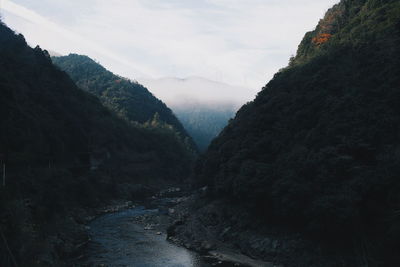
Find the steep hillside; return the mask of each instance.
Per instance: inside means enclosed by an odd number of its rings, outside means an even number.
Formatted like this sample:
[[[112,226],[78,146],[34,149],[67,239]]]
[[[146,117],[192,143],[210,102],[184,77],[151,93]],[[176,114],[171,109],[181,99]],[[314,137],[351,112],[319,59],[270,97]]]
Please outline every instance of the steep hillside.
[[[173,126],[187,143],[195,149],[192,139],[187,133],[179,121],[168,107],[161,101],[152,95],[146,88],[139,84],[113,74],[98,63],[86,56],[71,54],[70,55],[61,57],[53,57],[52,60],[59,68],[67,72],[70,76],[80,88],[100,98],[103,104],[110,109],[126,120],[140,123],[144,123],[152,120],[157,112],[161,121]]]
[[[179,181],[186,177],[191,168],[192,154],[182,143],[174,130],[156,117],[143,126],[132,125],[119,118],[101,104],[98,98],[83,91],[77,87],[68,75],[53,65],[47,52],[37,48],[33,49],[28,47],[22,35],[17,35],[0,22],[0,154],[1,172],[0,195],[0,266],[61,266],[60,258],[64,257],[68,258],[76,245],[86,240],[75,235],[79,230],[76,214],[77,209],[83,211],[106,204],[110,199],[133,199],[145,194],[148,187],[158,187]]]
[[[254,98],[256,91],[252,92],[246,88],[234,86],[219,82],[212,81],[201,77],[189,77],[184,79],[173,78],[149,79],[140,79],[140,82],[149,88],[154,95],[162,100],[172,109],[194,140],[201,151],[205,151],[211,142],[227,124],[229,119],[233,118],[240,106]]]
[[[192,137],[201,152],[205,152],[212,140],[217,137],[222,130],[235,115],[237,108],[230,106],[220,106],[204,105],[193,103],[191,105],[175,107],[171,107],[174,111],[174,112]]]
[[[212,229],[215,239],[233,243],[246,253],[283,263],[289,266],[399,266],[400,258],[396,250],[400,245],[400,181],[398,175],[400,171],[400,105],[400,1],[360,0],[343,0],[328,11],[314,31],[307,33],[289,67],[276,74],[252,102],[242,107],[235,118],[212,143],[204,157],[197,163],[195,181],[197,186],[208,186],[208,196],[201,201],[196,201],[196,213],[190,217],[183,226],[177,226],[176,233],[182,240],[202,239],[207,236],[202,229]],[[252,231],[260,234],[246,239],[246,233]]]

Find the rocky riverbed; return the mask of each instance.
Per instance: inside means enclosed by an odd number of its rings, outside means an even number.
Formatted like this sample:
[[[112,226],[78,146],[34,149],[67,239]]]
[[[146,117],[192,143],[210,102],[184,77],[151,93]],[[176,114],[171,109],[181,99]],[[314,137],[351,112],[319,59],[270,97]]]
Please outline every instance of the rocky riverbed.
[[[271,263],[258,260],[249,257],[243,254],[237,249],[229,245],[222,242],[214,242],[215,238],[211,238],[207,240],[207,236],[208,230],[200,232],[204,234],[201,241],[188,237],[184,238],[173,233],[176,226],[185,221],[191,211],[192,201],[198,197],[190,193],[180,191],[178,188],[171,188],[161,192],[149,200],[147,204],[149,207],[157,209],[160,212],[143,214],[134,218],[135,222],[142,225],[145,229],[159,233],[166,234],[167,239],[179,246],[184,247],[192,251],[196,251],[201,258],[201,266],[239,266],[262,267],[268,267],[277,266]]]
[[[228,246],[221,244],[203,242],[200,246],[195,246],[190,243],[185,244],[180,240],[170,235],[171,228],[186,216],[188,211],[186,203],[190,203],[191,195],[176,188],[170,188],[156,194],[150,198],[137,205],[127,202],[102,209],[98,212],[106,213],[88,222],[86,228],[89,240],[80,251],[80,255],[73,262],[74,266],[131,266],[144,267],[149,266],[178,267],[241,266],[273,267],[273,264],[256,260],[244,255]]]
[[[156,209],[145,209],[143,205],[114,213],[104,215],[94,220],[89,224],[88,229],[89,235],[91,239],[85,251],[85,257],[78,263],[82,266],[112,266],[165,267],[197,267],[202,266],[200,256],[193,252],[167,241],[165,234],[150,227],[145,227],[134,220],[139,216],[148,215],[154,215],[160,212]]]

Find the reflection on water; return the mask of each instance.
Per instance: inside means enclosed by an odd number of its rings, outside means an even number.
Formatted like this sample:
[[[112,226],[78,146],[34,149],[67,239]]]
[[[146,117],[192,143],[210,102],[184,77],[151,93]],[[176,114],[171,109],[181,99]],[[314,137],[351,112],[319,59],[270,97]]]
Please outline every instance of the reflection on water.
[[[91,241],[86,252],[87,256],[84,265],[91,266],[123,266],[146,267],[197,267],[201,266],[200,257],[192,252],[168,242],[164,234],[158,235],[153,231],[148,231],[144,230],[142,225],[134,224],[133,217],[148,213],[154,213],[158,210],[147,210],[142,207],[136,208],[112,214],[105,215],[95,220],[91,223],[89,232],[91,236]]]

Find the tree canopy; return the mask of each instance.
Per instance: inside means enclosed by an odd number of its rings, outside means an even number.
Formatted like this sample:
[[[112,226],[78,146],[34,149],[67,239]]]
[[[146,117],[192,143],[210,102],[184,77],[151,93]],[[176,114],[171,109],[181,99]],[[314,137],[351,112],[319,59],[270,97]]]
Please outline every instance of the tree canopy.
[[[400,97],[400,1],[358,0],[343,0],[328,11],[315,30],[306,34],[289,66],[278,73],[263,89],[254,101],[242,107],[234,119],[212,143],[207,152],[197,164],[195,182],[200,186],[208,185],[214,198],[226,198],[243,203],[252,209],[253,215],[260,217],[266,223],[283,225],[317,237],[324,240],[355,238],[360,235],[367,236],[374,247],[388,261],[399,256],[391,248],[400,246],[400,232],[398,211],[400,207],[399,153]]]

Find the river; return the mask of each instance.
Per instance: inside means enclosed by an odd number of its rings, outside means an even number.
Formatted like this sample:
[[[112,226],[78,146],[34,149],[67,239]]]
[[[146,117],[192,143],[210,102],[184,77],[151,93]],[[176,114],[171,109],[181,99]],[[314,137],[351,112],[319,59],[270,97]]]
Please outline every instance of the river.
[[[158,212],[158,210],[145,209],[144,207],[137,207],[115,213],[104,215],[96,219],[89,224],[89,232],[91,239],[87,247],[86,256],[82,265],[85,266],[107,266],[111,267],[118,266],[149,267],[202,267],[207,265],[202,263],[199,255],[182,247],[179,247],[167,241],[165,234],[160,234],[151,230],[145,230],[143,226],[134,222],[134,217],[145,214]]]

